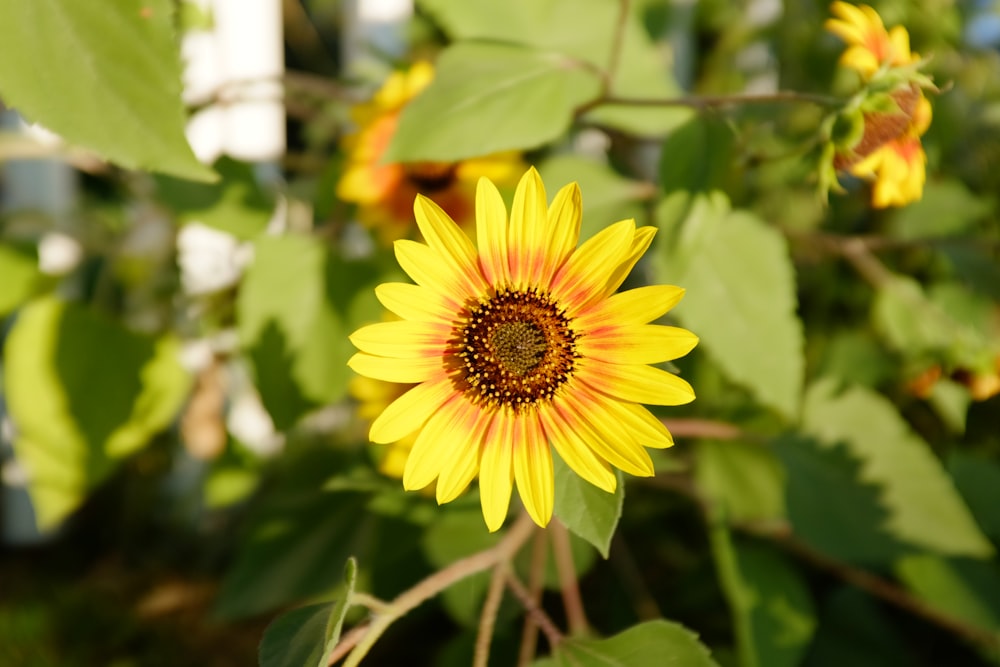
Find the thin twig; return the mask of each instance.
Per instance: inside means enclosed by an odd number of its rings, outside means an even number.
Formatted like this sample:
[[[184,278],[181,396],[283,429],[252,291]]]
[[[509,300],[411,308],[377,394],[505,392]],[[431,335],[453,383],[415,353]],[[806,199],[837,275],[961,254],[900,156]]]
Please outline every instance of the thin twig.
[[[547,536],[545,532],[539,529],[535,533],[532,546],[528,585],[530,598],[536,606],[540,606],[544,582],[544,575],[547,550]],[[526,613],[523,628],[517,667],[527,667],[533,660],[536,653],[538,626],[534,616]]]
[[[884,286],[893,280],[893,275],[885,266],[871,251],[863,239],[856,237],[850,237],[835,245],[840,253],[866,281],[876,288]]]
[[[551,526],[553,553],[560,582],[560,586],[570,634],[579,636],[587,632],[588,624],[580,593],[573,560],[568,531],[564,525],[557,520],[553,520]]]
[[[535,603],[529,592],[515,575],[513,571],[508,569],[506,579],[507,585],[521,603],[529,615],[533,616],[538,626],[546,636],[551,647],[555,647],[563,641],[564,637],[552,620],[539,605]]]
[[[619,0],[619,11],[612,41],[607,68],[604,73],[602,84],[604,97],[612,96],[612,89],[618,68],[624,43],[624,36],[627,25],[630,9],[630,0]]]
[[[722,440],[732,440],[744,438],[747,434],[735,425],[727,422],[700,419],[663,419],[662,422],[675,437],[708,438]]]
[[[351,597],[351,604],[368,608],[372,612],[377,614],[386,612],[390,607],[390,603],[364,592],[354,592]]]
[[[790,102],[800,102],[835,107],[843,104],[844,100],[830,96],[792,91],[778,91],[771,93],[739,93],[720,95],[704,95],[682,96],[674,98],[634,98],[606,95],[599,100],[599,104],[613,104],[633,106],[675,107],[689,107],[701,110],[751,104],[770,104]]]
[[[337,645],[329,657],[328,665],[333,665],[347,654],[353,648],[354,648],[361,639],[367,632],[369,628],[369,623],[364,623],[353,628],[349,631],[342,635]]]
[[[487,569],[501,561],[510,558],[524,543],[530,537],[533,527],[532,519],[526,514],[522,514],[499,543],[490,548],[457,561],[444,569],[436,572],[401,594],[390,603],[386,611],[374,618],[367,631],[348,656],[344,667],[357,667],[361,660],[393,622],[421,604],[462,579]]]
[[[487,667],[489,660],[490,647],[496,623],[497,616],[503,597],[504,585],[507,571],[510,563],[506,561],[500,561],[494,566],[488,590],[481,613],[474,651],[473,667]]]

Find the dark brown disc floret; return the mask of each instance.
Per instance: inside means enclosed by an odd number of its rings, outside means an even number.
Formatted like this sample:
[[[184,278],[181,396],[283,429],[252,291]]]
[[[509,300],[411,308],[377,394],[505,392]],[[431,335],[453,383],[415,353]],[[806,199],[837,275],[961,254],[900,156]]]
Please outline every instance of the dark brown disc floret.
[[[476,401],[499,407],[504,406],[519,409],[553,397],[557,389],[571,377],[578,357],[576,346],[577,335],[572,329],[565,313],[548,295],[533,288],[529,290],[504,289],[468,307],[466,316],[455,329],[454,348],[457,359],[454,378],[458,387]]]

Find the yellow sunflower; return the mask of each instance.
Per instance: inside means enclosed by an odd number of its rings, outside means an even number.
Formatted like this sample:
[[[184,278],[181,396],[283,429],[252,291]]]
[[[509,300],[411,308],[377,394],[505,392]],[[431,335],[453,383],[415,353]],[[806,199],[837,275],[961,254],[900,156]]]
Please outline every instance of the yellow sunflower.
[[[615,293],[651,241],[656,229],[626,220],[613,224],[578,247],[581,214],[580,192],[576,182],[561,188],[550,207],[539,174],[531,167],[518,183],[509,219],[499,191],[488,179],[479,180],[475,201],[478,248],[436,203],[418,195],[413,212],[426,244],[401,239],[395,243],[396,259],[416,284],[386,283],[375,289],[380,302],[402,320],[369,325],[356,331],[350,339],[360,351],[348,363],[360,375],[393,382],[417,384],[386,408],[371,425],[370,440],[386,444],[417,433],[403,473],[403,485],[407,490],[420,489],[437,479],[436,496],[440,504],[456,498],[478,474],[482,509],[487,527],[493,532],[503,524],[515,482],[524,506],[537,524],[546,526],[553,512],[554,488],[551,446],[578,475],[610,493],[617,487],[612,465],[634,475],[651,476],[654,468],[645,447],[671,447],[672,435],[642,404],[679,405],[695,399],[687,381],[651,365],[683,356],[697,344],[697,337],[682,328],[648,324],[670,310],[684,295],[680,287],[656,285]]]
[[[869,79],[883,66],[896,67],[908,65],[920,59],[917,53],[911,53],[908,32],[901,26],[896,26],[887,31],[879,14],[871,7],[867,5],[856,6],[839,0],[831,4],[830,12],[839,18],[828,19],[825,23],[826,29],[842,38],[849,45],[839,60],[841,64],[860,73],[865,80]]]
[[[369,103],[356,107],[353,114],[358,130],[345,139],[344,146],[347,152],[346,166],[336,187],[336,194],[341,200],[357,204],[361,221],[376,231],[386,243],[412,234],[412,204],[417,193],[432,196],[449,215],[461,224],[471,223],[474,218],[475,183],[482,176],[501,184],[512,186],[524,167],[517,152],[507,152],[450,163],[429,162],[407,163],[384,162],[383,157],[397,128],[400,114],[408,102],[428,86],[435,72],[430,63],[422,61],[411,66],[409,70],[393,73]]]

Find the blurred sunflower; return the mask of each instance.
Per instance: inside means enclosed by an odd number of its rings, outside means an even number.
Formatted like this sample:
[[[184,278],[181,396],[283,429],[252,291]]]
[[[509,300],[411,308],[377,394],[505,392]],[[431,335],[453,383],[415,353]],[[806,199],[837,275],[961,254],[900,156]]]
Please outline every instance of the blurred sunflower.
[[[344,201],[357,204],[361,221],[376,231],[385,243],[412,235],[412,206],[416,194],[432,196],[445,211],[460,224],[471,224],[474,218],[475,183],[481,177],[486,177],[503,186],[513,186],[524,167],[518,152],[506,152],[452,163],[432,162],[399,163],[383,162],[383,157],[397,128],[400,114],[408,102],[428,86],[434,75],[433,65],[421,60],[412,65],[409,70],[393,72],[370,102],[356,107],[352,115],[358,130],[345,138],[346,166],[336,187],[336,195]]]
[[[895,109],[868,110],[863,112],[864,132],[855,145],[837,151],[833,167],[872,182],[872,207],[879,208],[906,205],[921,198],[926,178],[926,156],[920,138],[929,127],[932,115],[930,103],[918,84],[904,76],[886,97],[884,93],[873,95],[869,101],[877,99],[888,101]],[[905,28],[897,26],[887,31],[879,14],[868,5],[855,6],[838,0],[831,5],[831,12],[839,18],[826,20],[825,27],[849,44],[840,59],[841,65],[856,70],[866,82],[881,77],[888,77],[894,68],[903,68],[919,61],[919,55],[910,51],[909,36]]]
[[[654,227],[636,228],[633,219],[617,222],[578,247],[581,213],[580,193],[576,182],[561,189],[549,207],[540,175],[531,167],[517,185],[510,217],[495,185],[485,178],[479,181],[475,200],[477,248],[440,206],[419,195],[414,204],[415,217],[426,244],[402,239],[395,243],[396,259],[417,284],[387,283],[375,289],[381,303],[403,319],[359,328],[350,338],[359,351],[348,363],[360,375],[392,382],[417,384],[387,407],[371,425],[370,440],[386,444],[417,433],[402,476],[405,489],[421,489],[435,480],[438,503],[450,502],[479,475],[481,505],[487,527],[493,532],[503,524],[515,483],[526,510],[537,524],[546,526],[553,512],[554,486],[551,446],[578,475],[610,493],[617,487],[612,465],[637,476],[652,476],[654,467],[644,447],[671,447],[671,433],[641,404],[680,405],[695,399],[691,386],[675,375],[648,365],[682,357],[696,345],[698,338],[682,328],[648,324],[670,310],[684,295],[680,287],[657,285],[614,293],[652,241]]]
[[[839,60],[841,65],[856,70],[867,81],[883,66],[900,67],[919,61],[919,55],[910,51],[909,35],[905,28],[898,25],[887,31],[879,14],[871,7],[867,5],[856,6],[839,0],[831,4],[830,12],[839,18],[828,19],[824,24],[827,30],[842,38],[849,45]]]

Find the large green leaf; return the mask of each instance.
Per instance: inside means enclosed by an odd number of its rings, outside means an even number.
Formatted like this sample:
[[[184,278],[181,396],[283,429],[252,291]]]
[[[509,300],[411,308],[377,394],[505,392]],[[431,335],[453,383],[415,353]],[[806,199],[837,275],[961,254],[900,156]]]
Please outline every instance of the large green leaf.
[[[624,479],[618,471],[618,483],[615,493],[609,493],[585,481],[570,469],[557,454],[553,453],[553,458],[555,481],[555,495],[554,514],[572,532],[593,544],[604,557],[608,558],[611,541],[621,516],[624,499]]]
[[[1000,462],[981,456],[973,456],[959,451],[948,457],[947,466],[953,478],[956,486],[968,505],[982,530],[996,545],[1000,545]]]
[[[976,561],[965,559],[948,559],[928,554],[907,556],[896,563],[894,569],[897,575],[906,586],[929,605],[976,628],[995,633],[996,639],[1000,643],[1000,570],[996,563]]]
[[[64,303],[54,298],[44,298],[23,308],[4,348],[6,390],[10,413],[18,428],[15,452],[31,473],[29,489],[40,527],[53,527],[84,500],[88,492],[114,470],[117,460],[136,451],[174,418],[188,392],[189,378],[178,362],[179,344],[173,337],[156,339],[136,334],[77,305]]]
[[[37,258],[33,254],[27,253],[8,245],[0,245],[0,295],[0,318],[15,309],[31,296],[41,276],[39,271]]]
[[[544,2],[533,0],[512,0],[488,3],[471,3],[464,0],[420,0],[420,6],[431,14],[453,39],[493,41],[517,44],[566,55],[584,63],[593,69],[606,71],[611,61],[615,29],[622,4],[613,0],[555,0]],[[617,67],[610,91],[613,96],[627,98],[665,98],[678,95],[679,91],[661,50],[653,44],[634,10],[625,20]],[[586,114],[588,120],[626,131],[649,135],[665,133],[689,116],[691,112],[680,108],[601,105]]]
[[[348,263],[334,257],[319,240],[303,236],[265,236],[255,242],[255,258],[244,279],[237,301],[238,326],[241,342],[248,351],[256,373],[257,385],[265,406],[279,429],[286,429],[311,408],[337,400],[344,394],[348,377],[347,360],[353,352],[347,336],[355,299],[372,278],[369,265]]]
[[[701,346],[731,379],[747,387],[756,398],[791,419],[798,411],[804,367],[802,326],[796,314],[796,284],[794,270],[784,237],[748,211],[730,211],[723,195],[715,193],[711,196],[697,195],[690,203],[686,215],[676,218],[674,205],[682,195],[664,200],[658,215],[664,227],[653,256],[657,280],[678,285],[688,290],[685,299],[673,314],[701,338]]]
[[[695,476],[699,489],[711,500],[720,504],[725,510],[726,516],[735,521],[779,519],[785,515],[784,494],[785,470],[770,449],[750,443],[706,440],[697,443]]]
[[[816,628],[817,622],[807,586],[797,571],[781,554],[766,546],[733,539],[725,525],[720,520],[712,527],[711,544],[721,585],[732,612],[737,647],[743,667],[794,667],[799,664]]]
[[[888,231],[892,236],[906,240],[940,237],[966,234],[974,232],[976,224],[991,213],[995,206],[994,202],[973,195],[960,180],[944,180],[926,182],[921,199],[895,211],[891,218]]]
[[[446,49],[436,62],[437,72],[430,86],[405,107],[385,159],[400,161],[434,160],[449,161],[506,150],[536,148],[564,134],[569,129],[576,108],[597,96],[600,83],[595,75],[565,56],[512,45],[476,43],[458,43]]]
[[[995,551],[979,529],[945,471],[927,444],[909,428],[889,401],[869,389],[854,387],[839,391],[835,382],[819,381],[808,390],[804,411],[804,428],[828,448],[842,443],[860,464],[859,478],[861,482],[878,485],[883,489],[882,502],[888,513],[885,526],[898,539],[945,555],[990,556]]]
[[[693,116],[673,131],[663,142],[659,173],[660,181],[665,193],[681,191],[691,194],[719,189],[725,191],[725,182],[732,163],[732,155],[735,138],[733,130],[717,117],[705,114]]]
[[[678,624],[664,620],[653,620],[636,625],[612,637],[605,639],[569,639],[561,643],[555,648],[552,657],[534,662],[534,667],[617,667],[647,665],[672,665],[688,667],[713,667],[717,664],[710,656],[708,649],[698,640],[697,635]]]
[[[173,24],[173,4],[168,0],[125,0],[94,3],[71,0],[0,0],[0,43],[5,47],[0,62],[0,95],[9,106],[15,107],[31,121],[39,122],[72,143],[82,145],[125,167],[148,169],[199,180],[213,180],[213,172],[197,161],[184,136],[185,115],[181,100],[180,62]]]

